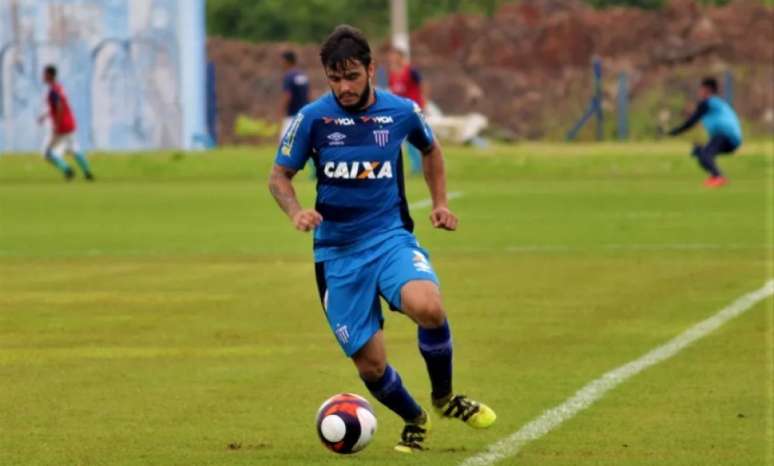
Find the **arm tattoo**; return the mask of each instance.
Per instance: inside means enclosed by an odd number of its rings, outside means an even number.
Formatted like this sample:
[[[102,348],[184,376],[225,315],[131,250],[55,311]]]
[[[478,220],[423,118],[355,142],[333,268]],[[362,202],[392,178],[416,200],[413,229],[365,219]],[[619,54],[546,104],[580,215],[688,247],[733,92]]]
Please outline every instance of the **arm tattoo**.
[[[301,209],[291,182],[292,178],[296,172],[282,167],[275,166],[270,176],[269,183],[269,189],[280,208],[289,216],[291,216]]]

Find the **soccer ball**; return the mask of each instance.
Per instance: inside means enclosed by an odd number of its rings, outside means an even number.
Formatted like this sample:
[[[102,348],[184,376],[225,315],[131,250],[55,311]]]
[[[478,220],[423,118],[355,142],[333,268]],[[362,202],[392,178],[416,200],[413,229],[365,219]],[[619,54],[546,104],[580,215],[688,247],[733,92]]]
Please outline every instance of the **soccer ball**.
[[[373,410],[367,400],[357,395],[348,393],[342,393],[334,396],[325,401],[318,410],[316,421],[317,432],[322,443],[333,452],[341,454],[348,454],[360,451],[369,444],[377,428],[377,422]]]

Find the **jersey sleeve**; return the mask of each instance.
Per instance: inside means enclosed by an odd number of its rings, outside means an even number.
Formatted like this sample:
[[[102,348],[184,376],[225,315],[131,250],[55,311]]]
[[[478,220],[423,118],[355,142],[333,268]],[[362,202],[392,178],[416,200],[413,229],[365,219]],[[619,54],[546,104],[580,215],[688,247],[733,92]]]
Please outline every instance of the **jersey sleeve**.
[[[430,150],[434,143],[434,136],[430,127],[427,123],[420,107],[414,103],[413,110],[409,119],[409,123],[410,125],[407,137],[409,143],[410,143],[424,153]]]
[[[290,74],[286,74],[283,78],[283,83],[282,87],[284,91],[291,91],[293,87],[293,78]]]
[[[281,141],[275,159],[275,163],[284,167],[295,170],[299,170],[303,168],[306,162],[311,155],[312,147],[311,135],[312,119],[307,117],[302,110],[293,119]]]

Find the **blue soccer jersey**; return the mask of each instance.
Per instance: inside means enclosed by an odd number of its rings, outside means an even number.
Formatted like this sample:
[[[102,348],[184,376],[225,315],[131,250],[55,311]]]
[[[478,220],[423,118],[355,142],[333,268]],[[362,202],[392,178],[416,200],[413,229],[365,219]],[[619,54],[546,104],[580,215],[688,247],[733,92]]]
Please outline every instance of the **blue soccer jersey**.
[[[401,154],[401,144],[406,139],[425,153],[434,143],[432,131],[425,121],[418,106],[411,101],[376,89],[374,103],[364,111],[352,113],[343,109],[330,92],[306,106],[297,114],[282,140],[275,159],[276,164],[295,170],[301,170],[310,157],[314,161],[318,175],[316,209],[323,217],[323,223],[315,230],[314,239],[315,260],[319,262],[340,257],[367,249],[403,231],[413,231],[413,222],[409,215],[404,188]]]
[[[706,100],[707,104],[707,109],[701,119],[703,125],[711,137],[721,135],[727,137],[733,144],[738,145],[742,143],[742,133],[740,123],[735,111],[726,101],[717,96],[712,96]]]

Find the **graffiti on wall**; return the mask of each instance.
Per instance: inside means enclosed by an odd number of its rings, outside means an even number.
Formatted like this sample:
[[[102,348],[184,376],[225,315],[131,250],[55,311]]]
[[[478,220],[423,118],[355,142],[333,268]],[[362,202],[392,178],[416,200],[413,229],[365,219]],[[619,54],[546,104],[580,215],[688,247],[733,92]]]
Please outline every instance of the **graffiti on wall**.
[[[37,118],[44,110],[46,88],[42,80],[42,70],[48,64],[55,64],[77,120],[79,144],[88,149],[135,150],[184,147],[181,62],[181,47],[176,19],[180,13],[178,0],[6,0],[0,3],[0,151],[36,151],[42,147],[50,129],[37,125]]]

